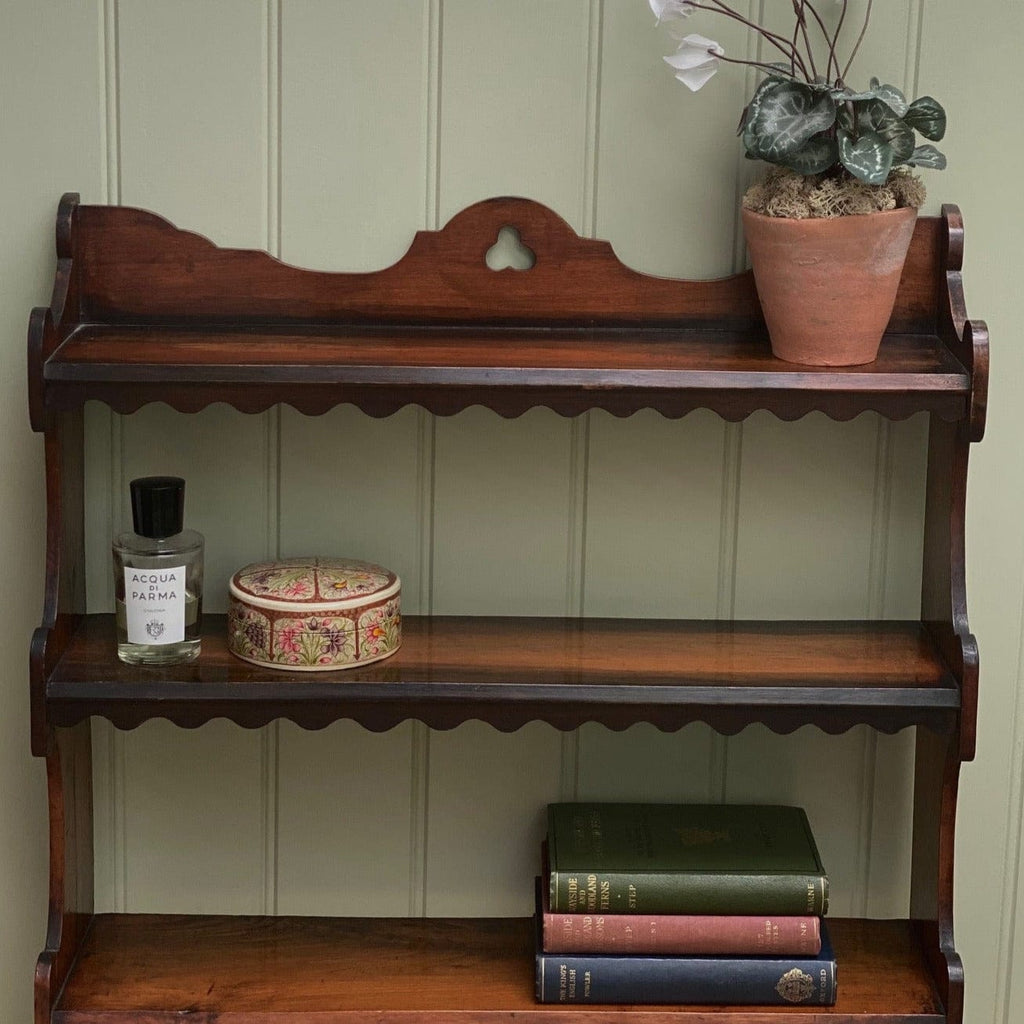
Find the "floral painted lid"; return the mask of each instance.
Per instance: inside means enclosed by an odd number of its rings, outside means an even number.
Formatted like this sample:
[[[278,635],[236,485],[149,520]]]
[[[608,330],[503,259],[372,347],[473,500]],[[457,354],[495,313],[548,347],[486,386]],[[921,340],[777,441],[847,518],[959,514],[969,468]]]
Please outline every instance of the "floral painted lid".
[[[400,590],[400,581],[395,573],[378,565],[353,559],[310,556],[247,565],[233,575],[229,588],[232,596],[251,605],[286,610],[299,608],[311,611],[317,608],[332,609],[357,606],[390,596]]]

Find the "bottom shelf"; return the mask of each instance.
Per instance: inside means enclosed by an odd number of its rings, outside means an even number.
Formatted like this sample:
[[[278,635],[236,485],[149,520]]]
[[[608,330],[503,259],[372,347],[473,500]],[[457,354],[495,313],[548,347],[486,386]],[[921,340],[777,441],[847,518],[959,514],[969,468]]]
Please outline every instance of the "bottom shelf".
[[[832,1008],[542,1006],[534,1002],[532,923],[529,919],[388,919],[150,915],[96,915],[51,1020],[56,1024],[167,1024],[189,1020],[236,1024],[409,1024],[457,1017],[478,1024],[497,1022],[612,1019],[626,1014],[638,1024],[811,1024],[818,1021],[833,1024],[944,1024],[946,1018],[910,921],[829,920],[838,964],[838,1003]]]

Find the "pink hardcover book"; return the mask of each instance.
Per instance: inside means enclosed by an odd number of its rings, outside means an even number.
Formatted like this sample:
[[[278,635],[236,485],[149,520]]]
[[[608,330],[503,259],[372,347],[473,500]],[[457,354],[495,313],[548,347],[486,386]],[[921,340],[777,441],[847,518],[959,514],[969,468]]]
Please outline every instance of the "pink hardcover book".
[[[547,884],[541,886],[543,893],[542,928],[543,950],[550,953],[694,954],[748,955],[795,954],[817,955],[821,948],[820,918],[813,916],[672,915],[573,913],[550,912]]]

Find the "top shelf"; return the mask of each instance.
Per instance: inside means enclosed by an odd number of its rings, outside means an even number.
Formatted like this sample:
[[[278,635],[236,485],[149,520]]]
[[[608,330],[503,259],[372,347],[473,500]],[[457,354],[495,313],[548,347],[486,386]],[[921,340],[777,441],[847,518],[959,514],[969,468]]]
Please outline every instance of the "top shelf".
[[[643,275],[622,265],[607,242],[581,238],[551,210],[525,199],[493,199],[468,207],[438,232],[418,232],[406,254],[391,267],[371,273],[328,273],[293,268],[259,251],[223,249],[144,210],[78,205],[76,196],[65,196],[58,214],[58,271],[52,306],[34,311],[29,334],[30,397],[34,428],[44,430],[53,414],[96,398],[125,413],[157,400],[189,412],[219,401],[252,413],[282,402],[314,415],[347,401],[374,415],[386,415],[409,403],[446,415],[479,403],[509,417],[543,405],[569,416],[597,407],[623,416],[648,407],[673,417],[704,407],[735,421],[763,408],[789,420],[816,410],[844,420],[870,409],[894,419],[927,410],[949,420],[969,420],[973,437],[980,437],[984,408],[983,325],[966,320],[960,282],[962,229],[956,208],[946,207],[941,218],[919,218],[889,329],[875,364],[822,370],[783,362],[772,357],[750,273],[713,281],[686,281]],[[513,227],[535,256],[529,270],[490,270],[485,256],[504,227]]]

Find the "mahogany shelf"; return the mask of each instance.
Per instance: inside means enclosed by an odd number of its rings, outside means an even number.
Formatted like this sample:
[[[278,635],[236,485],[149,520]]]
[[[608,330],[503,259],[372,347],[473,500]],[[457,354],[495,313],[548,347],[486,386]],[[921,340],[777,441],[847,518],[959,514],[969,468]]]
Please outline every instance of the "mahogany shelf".
[[[480,402],[511,416],[541,404],[570,415],[598,406],[623,415],[648,407],[676,416],[701,406],[734,420],[762,408],[789,419],[820,409],[844,420],[870,409],[898,419],[927,410],[950,420],[963,418],[970,396],[970,375],[935,334],[889,334],[876,361],[868,366],[815,370],[774,359],[762,330],[727,331],[702,328],[633,327],[574,329],[551,327],[391,327],[349,326],[271,329],[267,326],[84,325],[74,330],[42,367],[49,409],[70,409],[89,399],[99,399],[127,413],[169,391],[173,406],[192,411],[214,401],[225,401],[249,413],[283,402],[314,415],[346,401],[383,415],[413,401],[439,413],[450,413]]]
[[[960,319],[959,284],[962,232],[958,210],[947,208],[942,218],[920,218],[879,358],[865,367],[802,367],[773,358],[750,272],[710,281],[682,281],[639,273],[621,264],[609,243],[580,237],[552,211],[524,199],[484,200],[454,217],[440,232],[418,232],[405,256],[392,266],[372,273],[325,273],[294,268],[258,251],[223,249],[144,210],[78,205],[76,196],[66,196],[57,217],[58,283],[50,308],[36,310],[30,329],[30,410],[37,430],[55,415],[95,398],[126,414],[156,400],[188,413],[220,401],[252,413],[283,402],[312,415],[349,402],[378,417],[412,403],[446,416],[478,403],[510,417],[542,405],[569,416],[599,407],[624,416],[649,407],[675,418],[702,407],[735,421],[763,408],[789,420],[817,411],[845,420],[871,409],[895,420],[926,411],[951,422],[969,418],[977,437],[982,429],[984,372],[974,365],[985,325]],[[488,248],[506,225],[514,225],[537,259],[529,271],[490,270],[485,259]]]
[[[414,717],[436,728],[449,728],[474,717],[508,730],[537,718],[566,729],[594,720],[619,729],[642,720],[669,729],[700,719],[731,733],[753,721],[766,721],[782,732],[812,721],[835,731],[865,722],[890,731],[913,724],[940,724],[960,708],[960,688],[924,626],[915,622],[781,622],[406,616],[400,652],[383,662],[342,671],[298,674],[250,665],[227,651],[225,616],[204,616],[203,653],[195,663],[165,668],[128,666],[117,659],[112,615],[84,616],[46,684],[47,717],[56,725],[71,726],[90,715],[103,716],[125,729],[157,716],[191,727],[221,716],[253,728],[280,716],[314,729],[346,716],[379,730]]]
[[[47,489],[46,604],[30,648],[31,750],[46,761],[50,828],[50,896],[46,942],[35,967],[35,1024],[439,1024],[592,1024],[630,1019],[642,1024],[963,1024],[964,971],[953,937],[954,834],[960,765],[975,753],[979,657],[967,620],[964,536],[969,449],[984,435],[989,367],[987,327],[967,316],[962,284],[963,224],[955,206],[919,219],[877,361],[860,367],[810,368],[773,358],[751,273],[710,281],[684,281],[642,274],[622,264],[608,242],[581,237],[553,211],[526,199],[500,198],[474,204],[437,231],[420,231],[395,265],[369,273],[324,273],[288,266],[264,252],[223,248],[144,210],[81,204],[69,193],[57,209],[55,282],[50,303],[32,310],[27,341],[29,415],[45,446]],[[282,403],[314,415],[346,402],[378,417],[412,404],[444,416],[478,404],[507,417],[544,405],[567,417],[598,408],[622,417],[647,408],[675,418],[702,407],[734,422],[764,409],[787,421],[818,412],[842,421],[871,410],[895,421],[922,412],[929,420],[919,619],[907,622],[740,622],[619,619],[407,617],[401,651],[376,665],[321,676],[250,667],[227,652],[225,617],[204,616],[203,654],[193,665],[162,669],[126,666],[117,660],[112,615],[86,614],[84,404],[92,399],[126,414],[155,401],[189,413],[220,401],[251,414]],[[282,717],[312,730],[346,717],[378,731],[413,718],[440,729],[479,719],[507,732],[538,719],[565,730],[593,721],[618,730],[643,721],[671,731],[698,720],[725,734],[756,722],[782,733],[810,723],[834,734],[861,723],[886,732],[916,726],[908,921],[837,920],[830,924],[839,968],[835,1008],[556,1006],[534,1002],[532,935],[528,920],[391,920],[95,915],[91,722],[96,715],[127,729],[161,716],[188,728],[222,717],[251,728]],[[514,227],[535,258],[527,270],[490,270],[485,256],[504,227]]]
[[[53,1024],[173,1024],[192,1019],[229,1024],[411,1024],[452,1020],[489,1024],[631,1020],[642,1024],[877,1024],[946,1024],[946,1015],[933,985],[913,922],[829,919],[829,927],[839,965],[838,1002],[831,1008],[736,1007],[724,1014],[721,1007],[673,1006],[542,1006],[534,1000],[533,927],[529,919],[393,919],[131,915],[96,915],[86,936],[80,957],[53,1012]]]

